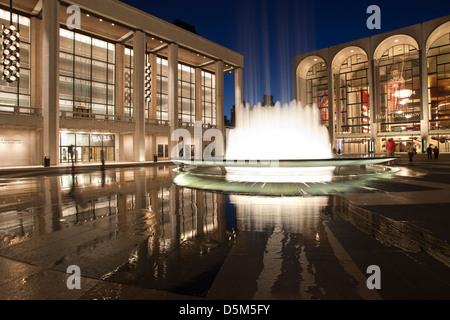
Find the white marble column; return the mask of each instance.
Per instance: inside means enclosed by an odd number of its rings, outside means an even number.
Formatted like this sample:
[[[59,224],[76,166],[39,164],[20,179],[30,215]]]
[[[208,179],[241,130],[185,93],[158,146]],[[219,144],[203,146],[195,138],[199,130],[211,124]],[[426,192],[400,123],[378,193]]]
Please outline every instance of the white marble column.
[[[168,142],[169,150],[169,157],[171,157],[173,147],[177,145],[179,141],[172,141],[171,136],[173,131],[177,130],[179,126],[178,113],[178,47],[175,43],[170,43],[168,49],[168,94],[169,124],[170,130]],[[178,152],[175,153],[178,154]]]
[[[215,91],[216,101],[216,120],[217,128],[223,132],[224,132],[224,74],[223,70],[224,64],[222,61],[217,61],[215,64],[216,87],[216,93]]]
[[[243,95],[243,72],[242,68],[237,68],[239,69],[235,69],[234,74],[235,72],[235,108],[237,109],[238,106],[244,104]]]
[[[59,51],[60,47],[59,24],[59,15],[60,5],[58,0],[44,0],[42,14],[43,25],[42,32],[42,94],[43,128],[43,150],[44,157],[50,157],[50,164],[55,165],[59,164]]]
[[[115,94],[115,113],[119,120],[124,116],[124,95],[125,75],[124,71],[125,65],[125,48],[123,44],[119,43],[115,45],[115,83],[116,87]]]
[[[222,139],[221,143],[216,143],[216,156],[220,158],[225,155],[225,136],[224,105],[224,63],[221,61],[217,61],[215,64],[216,89],[216,122],[217,128],[222,134]]]
[[[203,157],[203,114],[203,99],[202,76],[202,69],[196,67],[195,72],[195,84],[196,88],[195,105],[195,118],[194,135],[195,155],[195,159],[201,161]]]
[[[133,39],[133,96],[135,129],[134,136],[134,161],[139,162],[145,161],[145,83],[145,61],[146,37],[144,32],[138,30],[135,33]]]
[[[198,122],[202,122],[203,120],[203,103],[202,105],[203,100],[202,79],[202,71],[200,68],[196,68],[195,71],[195,92],[196,96],[195,97],[195,121]]]
[[[423,151],[428,147],[430,139],[429,138],[429,132],[430,126],[429,128],[430,113],[429,109],[428,74],[428,63],[427,54],[426,43],[424,43],[420,54],[421,64],[420,74],[421,78],[421,106],[422,106],[421,110],[422,114],[421,127],[421,138],[424,143],[422,147]]]
[[[336,147],[335,134],[335,120],[334,122],[335,114],[335,109],[334,100],[335,96],[334,87],[334,76],[333,71],[331,66],[328,70],[328,102],[329,106],[328,107],[329,117],[328,122],[329,130],[329,134],[331,146],[332,149]]]

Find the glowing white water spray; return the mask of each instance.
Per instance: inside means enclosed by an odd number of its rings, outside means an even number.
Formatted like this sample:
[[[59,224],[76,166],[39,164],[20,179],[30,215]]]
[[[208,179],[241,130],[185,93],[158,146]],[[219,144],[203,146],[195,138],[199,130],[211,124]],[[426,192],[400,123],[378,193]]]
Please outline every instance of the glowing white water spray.
[[[327,128],[321,125],[319,109],[313,106],[303,106],[295,100],[282,106],[279,102],[272,107],[267,107],[260,104],[253,107],[238,105],[236,111],[236,128],[228,132],[227,143],[226,160],[297,160],[320,159],[328,159],[332,157],[331,146]]]

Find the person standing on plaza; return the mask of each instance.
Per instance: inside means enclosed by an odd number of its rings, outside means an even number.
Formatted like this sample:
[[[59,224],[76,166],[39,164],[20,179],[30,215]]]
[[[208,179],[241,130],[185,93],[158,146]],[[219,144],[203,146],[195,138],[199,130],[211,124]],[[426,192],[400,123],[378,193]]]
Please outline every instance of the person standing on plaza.
[[[102,165],[101,166],[101,170],[105,170],[105,154],[103,148],[101,151],[101,161]]]
[[[433,152],[432,145],[431,143],[427,149],[427,151],[428,159],[432,159],[432,154]]]
[[[392,138],[390,138],[387,143],[386,150],[387,148],[387,153],[388,157],[394,157],[395,153],[396,144]]]
[[[389,157],[393,157],[395,156],[395,152],[396,144],[393,139],[394,138],[389,138],[386,145],[387,155]],[[391,165],[394,163],[391,161],[390,160],[389,165]]]
[[[437,160],[439,156],[439,148],[436,146],[433,150],[434,154],[434,158]]]

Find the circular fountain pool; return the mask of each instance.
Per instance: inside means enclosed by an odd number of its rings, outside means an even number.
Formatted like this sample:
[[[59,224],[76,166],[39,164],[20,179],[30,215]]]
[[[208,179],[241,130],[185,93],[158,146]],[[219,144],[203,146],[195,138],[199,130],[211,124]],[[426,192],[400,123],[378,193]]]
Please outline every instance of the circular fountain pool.
[[[203,190],[214,191],[236,194],[253,194],[273,196],[296,196],[334,194],[346,192],[350,188],[364,184],[364,180],[380,176],[384,174],[395,172],[397,170],[384,164],[395,159],[383,157],[374,158],[344,158],[313,160],[286,160],[264,161],[229,161],[219,162],[197,161],[180,161],[178,167],[174,170],[177,174],[173,181],[178,186]]]

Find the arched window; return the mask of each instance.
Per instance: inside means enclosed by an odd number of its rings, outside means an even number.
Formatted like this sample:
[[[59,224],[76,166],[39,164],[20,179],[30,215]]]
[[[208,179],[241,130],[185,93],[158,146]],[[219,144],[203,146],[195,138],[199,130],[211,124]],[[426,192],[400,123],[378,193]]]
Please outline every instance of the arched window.
[[[381,124],[381,132],[391,132],[420,131],[421,109],[421,94],[420,65],[419,52],[416,47],[409,44],[398,44],[387,49],[377,62],[376,72],[378,89],[378,100],[375,117],[375,121]]]
[[[346,133],[355,133],[362,134],[369,133],[369,119],[368,64],[368,57],[364,54],[357,54],[349,57],[344,61],[340,67],[336,87],[340,89],[339,95],[340,99],[339,110],[335,111],[342,116],[337,117],[337,132]]]
[[[322,124],[328,125],[329,114],[328,109],[328,85],[327,68],[325,62],[318,62],[311,67],[308,72],[306,78],[306,105],[316,105],[320,109]]]
[[[450,47],[450,33],[447,33],[435,41],[428,50],[428,91],[429,99],[430,121],[430,130],[450,129]]]

